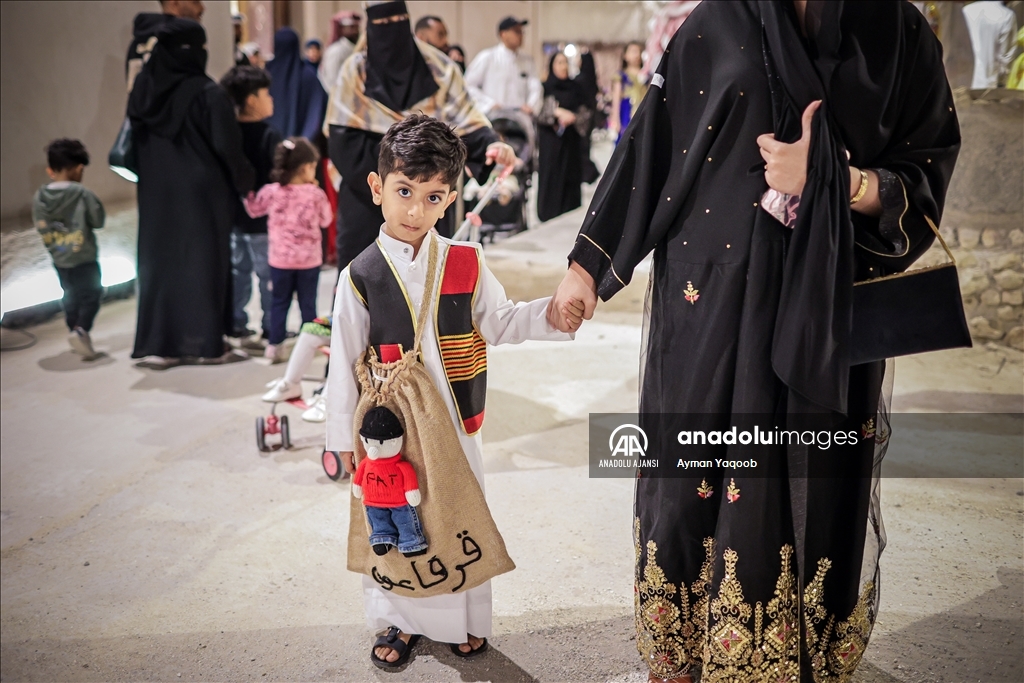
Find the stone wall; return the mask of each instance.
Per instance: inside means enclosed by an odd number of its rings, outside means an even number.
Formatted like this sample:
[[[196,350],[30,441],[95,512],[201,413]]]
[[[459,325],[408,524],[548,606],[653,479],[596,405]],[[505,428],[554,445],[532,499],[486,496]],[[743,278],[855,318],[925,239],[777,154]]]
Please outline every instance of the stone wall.
[[[964,306],[974,340],[982,343],[991,341],[1024,350],[1024,188],[1024,108],[1019,101],[973,101],[958,93],[956,104],[963,141],[956,169],[950,183],[941,230],[957,261]],[[947,260],[937,242],[914,267],[938,264]]]

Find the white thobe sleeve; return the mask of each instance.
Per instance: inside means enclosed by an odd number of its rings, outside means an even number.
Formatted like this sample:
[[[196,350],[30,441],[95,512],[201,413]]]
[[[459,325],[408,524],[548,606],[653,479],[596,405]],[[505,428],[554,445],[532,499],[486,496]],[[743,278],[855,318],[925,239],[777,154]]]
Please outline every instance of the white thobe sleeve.
[[[534,116],[539,114],[543,105],[543,86],[538,77],[536,67],[531,57],[528,61],[528,68],[526,72],[528,76],[528,93],[526,102],[530,107]]]
[[[999,75],[1008,74],[1016,49],[1016,42],[1017,26],[1016,15],[1009,13],[1006,21],[1000,32],[997,48],[999,55]]]
[[[483,91],[484,83],[490,64],[490,50],[483,50],[471,61],[464,75],[464,82],[471,88]]]
[[[481,272],[480,281],[473,312],[474,323],[489,345],[514,344],[529,340],[568,341],[574,339],[574,334],[560,332],[548,323],[546,315],[547,307],[551,297],[547,297],[528,302],[514,303],[507,298],[503,287],[484,262],[482,251],[480,257]]]
[[[353,417],[359,397],[359,390],[354,371],[355,364],[368,345],[370,321],[368,311],[356,292],[347,268],[340,274],[333,314],[331,344],[330,368],[328,376],[326,438],[326,450],[342,452],[354,451]]]

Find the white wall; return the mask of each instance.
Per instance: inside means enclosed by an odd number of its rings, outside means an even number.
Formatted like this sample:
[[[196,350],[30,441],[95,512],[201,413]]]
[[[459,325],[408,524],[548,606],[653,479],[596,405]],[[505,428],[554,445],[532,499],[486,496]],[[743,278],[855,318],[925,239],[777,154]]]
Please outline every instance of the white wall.
[[[44,147],[50,140],[59,137],[81,138],[93,158],[83,181],[107,203],[134,199],[135,187],[112,173],[106,165],[106,156],[123,119],[126,102],[124,59],[131,36],[133,17],[140,12],[159,12],[158,1],[47,1],[4,0],[0,5],[0,201],[0,215],[6,222],[29,214],[33,192],[46,180]],[[232,64],[232,34],[229,5],[226,0],[207,1],[203,22],[208,34],[209,72],[218,79]]]

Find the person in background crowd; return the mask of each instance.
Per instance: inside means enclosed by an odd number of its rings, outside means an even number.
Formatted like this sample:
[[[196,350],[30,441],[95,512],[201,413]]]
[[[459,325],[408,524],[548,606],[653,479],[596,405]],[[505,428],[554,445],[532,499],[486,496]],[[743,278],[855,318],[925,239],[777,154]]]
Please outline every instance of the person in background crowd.
[[[86,360],[95,360],[98,356],[92,346],[90,331],[100,306],[103,289],[94,230],[101,229],[106,221],[104,207],[96,195],[81,184],[85,166],[89,164],[89,153],[79,140],[58,139],[47,145],[47,173],[52,181],[38,189],[33,200],[32,219],[51,257],[63,291],[62,305],[69,334],[69,345]]]
[[[140,13],[135,17],[133,25],[133,39],[127,51],[125,71],[128,92],[131,92],[134,82],[156,41],[156,32],[166,22],[175,18],[184,18],[199,22],[205,10],[204,3],[198,0],[160,0],[161,13]]]
[[[338,74],[344,61],[352,54],[355,44],[359,37],[361,19],[359,14],[351,11],[342,11],[335,14],[332,18],[332,31],[331,42],[325,50],[319,67],[318,74],[325,92],[330,93],[337,84]]]
[[[427,15],[418,20],[415,25],[414,30],[416,38],[429,44],[447,54],[448,50],[448,31],[446,25],[440,17],[431,15]]]
[[[637,108],[645,95],[648,88],[645,77],[642,73],[642,53],[643,47],[641,43],[633,41],[624,47],[620,70],[612,80],[612,107],[611,128],[616,134],[616,143],[618,142]]]
[[[201,25],[187,18],[166,22],[156,33],[156,43],[133,88],[126,108],[133,128],[138,174],[138,312],[133,358],[143,358],[141,365],[161,370],[189,359],[198,363],[226,362],[238,358],[225,349],[224,336],[232,327],[230,236],[238,196],[251,190],[254,173],[243,152],[243,142],[233,104],[223,89],[206,75],[206,33]]]
[[[380,209],[374,204],[367,177],[376,170],[380,140],[391,125],[418,111],[451,125],[469,149],[467,164],[475,177],[487,177],[492,163],[504,165],[514,164],[517,159],[511,147],[501,141],[466,90],[461,73],[452,61],[432,47],[416,41],[412,33],[405,1],[396,1],[369,6],[367,10],[368,23],[365,41],[361,40],[356,52],[343,66],[338,86],[332,90],[328,119],[330,157],[342,177],[338,200],[337,247],[338,268],[342,269],[377,237],[380,224]],[[454,212],[448,210],[446,225],[439,221],[437,229],[443,235],[452,233]]]
[[[587,121],[588,125],[586,131],[581,134],[582,181],[590,185],[598,179],[600,172],[596,165],[591,158],[591,135],[597,124],[599,86],[597,78],[595,59],[588,49],[583,49],[580,55],[580,70],[574,80],[579,84],[584,100],[583,106],[591,113]]]
[[[240,50],[244,53],[247,58],[250,65],[261,69],[265,68],[265,61],[262,56],[258,43],[254,42],[246,42],[239,46]]]
[[[241,47],[243,36],[244,15],[240,14],[232,14],[234,50],[234,62],[236,66],[241,65],[250,65],[251,63],[248,56]]]
[[[305,60],[307,62],[315,67],[319,67],[322,59],[322,44],[319,39],[313,38],[314,39],[307,40],[304,46]]]
[[[974,68],[971,89],[996,88],[1007,74],[1016,48],[1015,41],[1017,30],[1016,14],[998,0],[979,0],[963,7],[962,11],[967,25],[974,56]]]
[[[529,115],[535,114],[540,108],[543,97],[543,89],[536,73],[536,69],[531,56],[520,51],[523,41],[523,27],[529,22],[509,16],[503,19],[498,25],[499,45],[481,51],[466,69],[465,80],[470,87],[478,90],[480,94],[473,93],[475,98],[484,108],[484,114],[490,114],[501,109],[519,109]]]
[[[555,52],[550,59],[547,78],[544,84],[544,99],[542,108],[537,118],[539,147],[537,211],[541,221],[546,221],[580,207],[582,202],[581,187],[583,173],[582,138],[589,129],[589,120],[592,113],[586,106],[586,96],[580,84],[569,77],[568,59],[563,52]]]
[[[282,135],[265,121],[273,114],[274,103],[269,91],[271,80],[267,71],[251,66],[236,66],[222,78],[221,84],[231,97],[235,105],[243,140],[243,152],[256,171],[253,190],[257,192],[269,182],[277,146],[282,140]],[[236,208],[234,227],[231,237],[233,292],[233,327],[229,337],[245,338],[255,334],[248,327],[248,316],[245,310],[252,295],[252,273],[256,273],[259,285],[262,314],[261,328],[263,340],[269,336],[271,301],[271,274],[268,262],[268,230],[266,217],[251,218],[240,199]]]
[[[320,154],[309,140],[299,137],[290,137],[279,143],[274,153],[274,165],[270,178],[272,182],[246,198],[245,207],[252,218],[267,216],[269,244],[268,258],[273,285],[269,335],[265,355],[275,363],[284,360],[280,347],[287,335],[286,322],[293,295],[297,295],[303,323],[311,323],[316,317],[316,302],[320,270],[322,263],[321,228],[335,220],[327,196],[317,185],[316,172]]]
[[[447,52],[450,59],[458,65],[462,73],[464,74],[466,69],[465,56],[464,49],[459,45],[450,45]]]
[[[267,122],[286,137],[297,136],[313,139],[322,126],[327,100],[327,96],[317,76],[316,67],[302,59],[299,46],[301,42],[296,31],[288,26],[275,32],[274,45],[274,58],[268,62],[266,68],[271,77],[270,94],[275,102],[274,113]]]

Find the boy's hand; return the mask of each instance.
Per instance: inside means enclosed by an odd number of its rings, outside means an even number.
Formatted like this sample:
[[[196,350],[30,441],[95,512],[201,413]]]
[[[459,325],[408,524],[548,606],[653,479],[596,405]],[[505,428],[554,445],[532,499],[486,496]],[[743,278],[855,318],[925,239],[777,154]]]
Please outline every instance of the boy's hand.
[[[349,451],[350,452],[339,452],[338,455],[345,470],[350,474],[354,474],[356,469],[354,463],[353,452]]]

